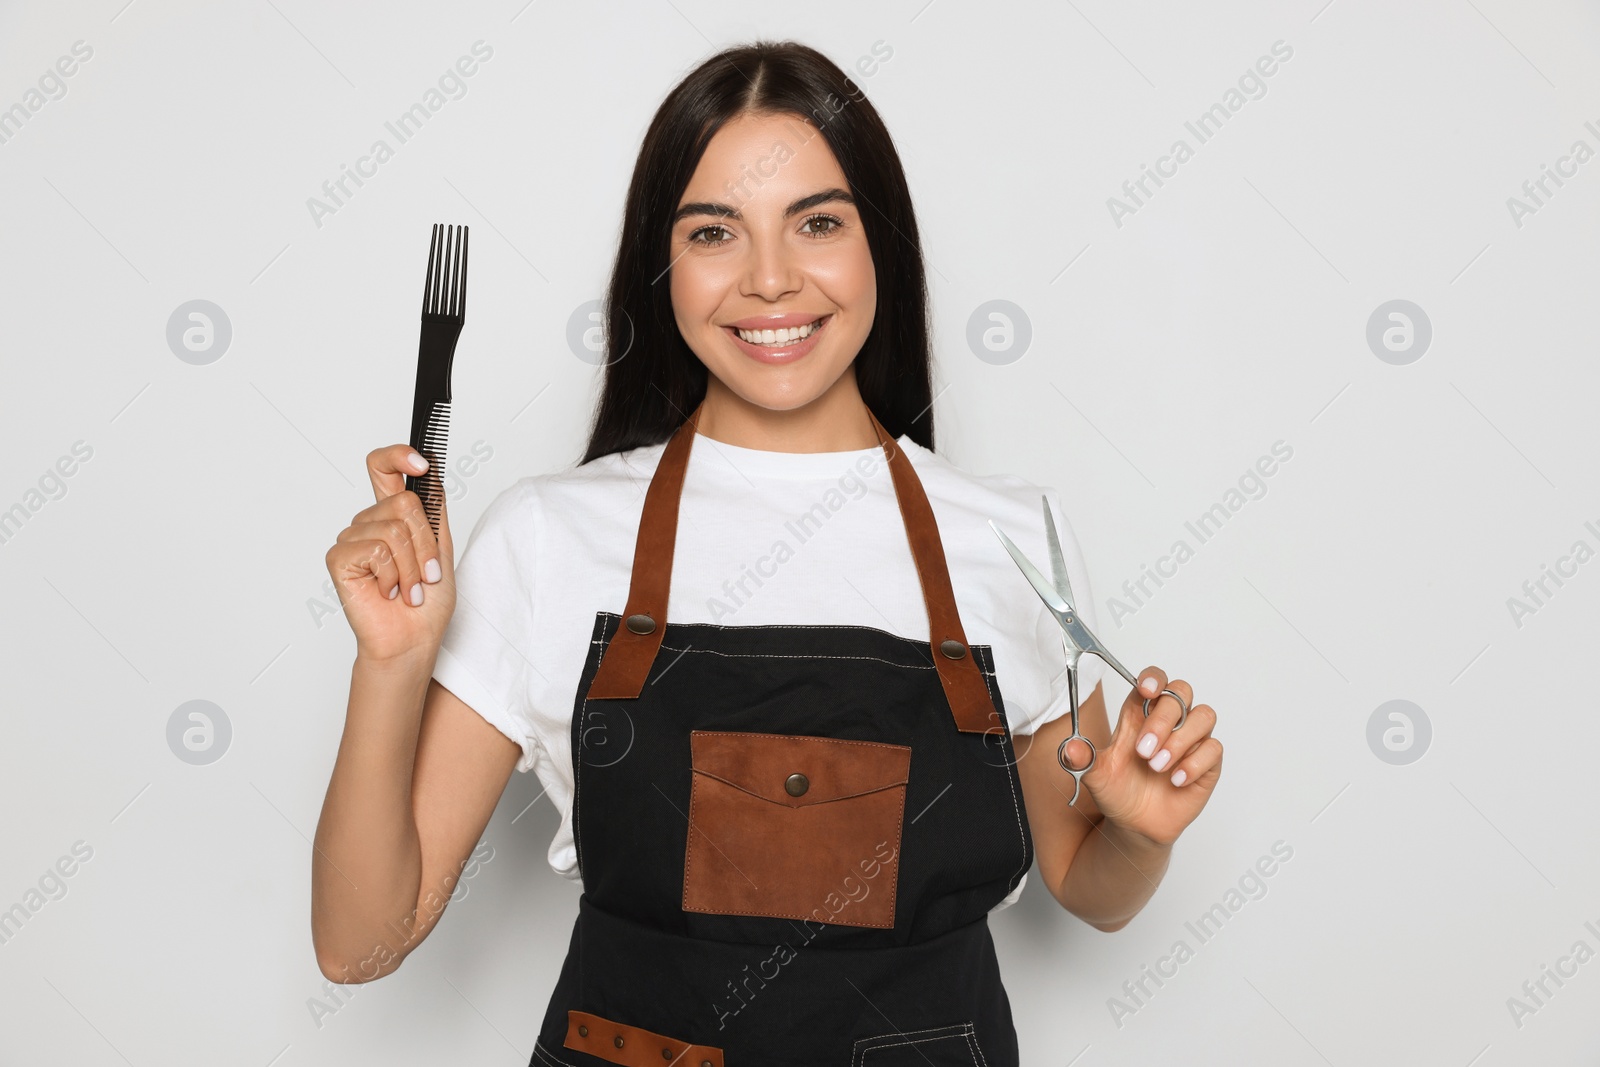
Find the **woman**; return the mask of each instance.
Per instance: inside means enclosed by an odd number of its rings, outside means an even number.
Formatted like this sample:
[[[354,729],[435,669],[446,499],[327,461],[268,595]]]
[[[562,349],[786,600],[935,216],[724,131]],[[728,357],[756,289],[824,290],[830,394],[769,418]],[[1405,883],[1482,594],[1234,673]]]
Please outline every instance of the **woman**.
[[[656,112],[636,164],[607,303],[608,362],[593,431],[580,466],[515,482],[481,517],[457,573],[447,514],[435,540],[416,496],[402,488],[421,460],[404,444],[375,450],[367,461],[377,503],[356,515],[326,556],[358,643],[345,731],[316,837],[312,926],[320,968],[334,981],[367,981],[393,970],[435,924],[513,769],[536,770],[563,818],[548,859],[584,887],[566,961],[538,1032],[532,1064],[1017,1064],[1017,1041],[986,917],[1016,899],[1031,863],[1062,906],[1106,932],[1124,926],[1154,892],[1174,840],[1206,803],[1221,770],[1213,713],[1184,682],[1148,667],[1111,732],[1094,658],[1084,660],[1083,730],[1101,750],[1077,805],[1054,752],[1068,725],[1060,632],[982,520],[991,518],[1044,559],[1038,488],[1010,476],[971,476],[935,454],[924,278],[914,215],[898,157],[876,111],[836,66],[804,45],[759,43],[713,56],[676,87]],[[1140,715],[1142,698],[1170,686],[1192,704],[1182,730],[1170,696]],[[1062,517],[1070,578],[1086,590],[1084,565]]]

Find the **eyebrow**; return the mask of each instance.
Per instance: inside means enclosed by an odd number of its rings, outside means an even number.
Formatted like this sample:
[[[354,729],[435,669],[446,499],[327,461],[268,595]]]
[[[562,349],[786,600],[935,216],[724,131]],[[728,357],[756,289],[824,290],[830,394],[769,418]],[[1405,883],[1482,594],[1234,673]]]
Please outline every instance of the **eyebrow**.
[[[854,205],[855,201],[847,191],[834,187],[795,200],[784,210],[784,218],[788,218],[822,204],[832,202],[841,202]],[[699,215],[709,215],[742,221],[742,215],[735,207],[718,202],[690,202],[679,207],[671,219],[673,224],[687,217]]]

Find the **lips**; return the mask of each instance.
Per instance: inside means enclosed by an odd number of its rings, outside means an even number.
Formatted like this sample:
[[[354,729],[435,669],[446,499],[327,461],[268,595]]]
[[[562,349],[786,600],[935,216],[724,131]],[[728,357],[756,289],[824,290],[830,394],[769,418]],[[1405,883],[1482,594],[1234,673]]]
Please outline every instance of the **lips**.
[[[824,324],[831,317],[831,313],[818,316],[800,313],[777,316],[755,317],[739,321],[726,327],[745,343],[780,348],[803,341]]]
[[[800,320],[800,324],[772,330],[773,342],[748,341],[734,325],[724,326],[733,344],[748,357],[760,363],[772,365],[791,364],[806,357],[827,333],[832,317],[832,313],[806,321],[801,315],[787,317]],[[744,330],[745,336],[755,336],[752,327]],[[763,327],[758,336],[767,337],[768,331]]]

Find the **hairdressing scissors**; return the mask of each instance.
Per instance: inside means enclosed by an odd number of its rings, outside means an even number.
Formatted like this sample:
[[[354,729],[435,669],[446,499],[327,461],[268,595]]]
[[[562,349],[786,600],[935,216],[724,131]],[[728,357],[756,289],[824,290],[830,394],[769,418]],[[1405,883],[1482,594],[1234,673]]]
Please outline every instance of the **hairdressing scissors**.
[[[1057,761],[1074,778],[1074,792],[1068,804],[1075,804],[1083,777],[1095,764],[1098,749],[1079,729],[1078,660],[1083,653],[1093,654],[1110,666],[1128,682],[1137,688],[1137,678],[1113,656],[1086,626],[1076,611],[1062,551],[1048,500],[1041,494],[1052,574],[1049,582],[991,519],[989,524],[1063,630],[1063,644],[1067,655],[1068,689],[1071,732],[1058,746]],[[1081,768],[1071,767],[1066,756],[1067,744],[1074,740],[1081,741],[1090,751],[1088,763]],[[1183,698],[1171,689],[1163,689],[1161,693],[1177,700],[1182,710],[1174,730],[1183,727],[1189,708]],[[1144,698],[1143,712],[1148,717],[1152,700],[1160,698]]]

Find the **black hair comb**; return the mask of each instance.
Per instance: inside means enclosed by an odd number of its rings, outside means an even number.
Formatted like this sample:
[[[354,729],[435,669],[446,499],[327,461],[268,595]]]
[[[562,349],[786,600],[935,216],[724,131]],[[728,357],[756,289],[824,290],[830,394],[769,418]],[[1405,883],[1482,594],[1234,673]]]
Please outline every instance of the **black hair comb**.
[[[406,475],[405,487],[419,495],[433,531],[437,536],[444,497],[442,474],[445,465],[451,401],[451,369],[457,342],[463,325],[466,294],[468,247],[468,227],[434,224],[426,279],[410,439],[410,446],[426,458],[430,468],[421,476]]]

